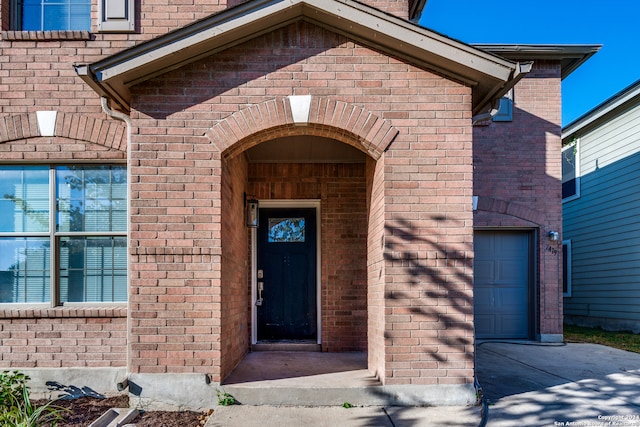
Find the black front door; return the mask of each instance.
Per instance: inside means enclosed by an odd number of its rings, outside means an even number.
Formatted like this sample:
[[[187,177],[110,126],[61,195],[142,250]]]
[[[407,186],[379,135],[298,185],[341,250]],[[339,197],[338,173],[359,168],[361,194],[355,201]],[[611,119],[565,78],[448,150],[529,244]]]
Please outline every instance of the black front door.
[[[259,341],[296,340],[317,340],[316,279],[316,212],[314,208],[260,208],[257,251],[258,261],[258,277],[257,336]]]

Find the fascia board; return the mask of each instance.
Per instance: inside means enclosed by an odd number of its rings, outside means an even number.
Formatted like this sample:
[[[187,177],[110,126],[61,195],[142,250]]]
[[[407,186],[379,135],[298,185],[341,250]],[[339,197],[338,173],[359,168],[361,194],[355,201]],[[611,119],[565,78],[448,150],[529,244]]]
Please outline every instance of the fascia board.
[[[515,67],[514,63],[487,53],[433,32],[406,21],[370,8],[366,8],[357,3],[321,0],[305,0],[307,15],[326,24],[335,24],[336,29],[341,29],[355,38],[376,43],[387,50],[396,51],[402,54],[429,61],[433,60],[436,66],[440,63],[448,65],[451,72],[462,75],[468,74],[473,75],[478,73],[495,79],[504,80],[508,79]],[[455,71],[456,67],[465,67],[466,71]],[[323,18],[318,19],[321,13]]]
[[[509,80],[517,68],[515,63],[438,34],[401,19],[356,2],[345,0],[265,0],[257,2],[247,2],[195,23],[113,55],[88,66],[96,84],[107,92],[118,91],[118,98],[128,100],[128,87],[275,29],[298,19],[305,19],[318,24],[394,56],[406,59],[417,65],[426,67],[474,88],[474,99],[482,99]]]
[[[570,45],[564,44],[555,45],[543,44],[470,44],[474,47],[512,60],[555,60],[561,62],[561,79],[564,79],[600,50],[603,46],[600,44],[574,44]]]
[[[79,77],[93,89],[99,96],[107,97],[115,101],[123,110],[128,111],[130,108],[129,103],[130,93],[128,88],[123,86],[115,88],[108,84],[98,82],[91,76],[88,65],[73,65]]]
[[[268,31],[283,25],[300,15],[300,8],[291,6],[284,8],[281,1],[266,1],[259,4],[250,3],[254,6],[250,12],[238,7],[217,14],[210,18],[166,34],[97,62],[91,68],[100,80],[104,81],[122,76],[134,76],[124,80],[131,81],[150,74],[152,69],[157,69],[157,64],[167,64],[183,63],[220,46],[228,47],[230,43],[238,44],[247,37],[256,37],[260,27]]]

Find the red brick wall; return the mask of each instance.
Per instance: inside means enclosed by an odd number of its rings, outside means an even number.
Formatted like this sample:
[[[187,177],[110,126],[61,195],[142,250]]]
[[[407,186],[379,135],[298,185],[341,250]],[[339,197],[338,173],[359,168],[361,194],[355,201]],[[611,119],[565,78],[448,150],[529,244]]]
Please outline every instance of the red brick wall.
[[[227,3],[213,0],[182,2],[178,5],[168,0],[148,2],[136,2],[139,23],[134,34],[102,34],[97,32],[97,1],[92,8],[93,33],[67,32],[46,33],[9,31],[10,0],[1,0],[0,5],[1,32],[0,42],[0,115],[45,110],[55,110],[74,113],[82,113],[104,118],[100,105],[100,99],[76,74],[72,64],[90,63],[140,42],[193,22],[225,8]]]
[[[367,347],[367,321],[366,234],[367,224],[364,164],[250,164],[250,193],[263,200],[272,199],[321,199],[321,255],[322,345],[323,351],[364,351]]]
[[[390,14],[397,16],[401,18],[408,19],[409,11],[409,0],[365,0],[361,2],[366,4]]]
[[[247,107],[290,95],[310,94],[319,99],[342,102],[339,106],[354,105],[388,121],[400,133],[368,178],[372,194],[369,253],[373,251],[372,235],[385,246],[369,260],[369,300],[376,308],[370,341],[383,347],[374,357],[381,376],[396,384],[471,382],[472,373],[453,360],[461,354],[469,360],[473,353],[468,331],[468,307],[464,304],[446,305],[452,297],[468,296],[470,228],[470,89],[381,54],[311,24],[299,22],[133,88],[133,141],[131,147],[131,270],[130,369],[134,372],[204,372],[221,379],[221,311],[230,307],[228,295],[221,295],[223,249],[221,217],[228,207],[221,206],[222,176],[221,153],[203,134],[217,122]],[[140,35],[96,35],[94,40],[52,41],[14,41],[3,34],[0,46],[3,58],[13,58],[0,63],[3,82],[0,86],[0,116],[49,109],[103,118],[97,97],[77,78],[69,63],[93,61],[153,35],[146,30]],[[193,18],[175,13],[175,22],[166,22],[168,5],[142,7],[142,28],[160,32]],[[367,127],[362,137],[344,132],[348,119],[335,121],[334,137],[368,150]],[[362,311],[342,294],[334,296],[349,308],[337,316]],[[332,114],[338,104],[327,102],[320,105]],[[336,328],[336,348],[347,347]],[[262,116],[260,126],[270,130],[270,117]],[[193,16],[205,13],[206,6],[194,6]],[[417,355],[417,360],[407,360],[408,353]],[[96,157],[113,155],[112,149]]]
[[[31,308],[25,309],[10,309],[0,310],[0,366],[7,368],[34,367],[117,367],[126,366],[126,307],[84,308]],[[96,160],[122,163],[126,156],[126,131],[122,122],[113,120],[96,120],[81,114],[58,114],[54,137],[41,137],[35,114],[16,114],[0,117],[0,156],[2,160],[23,163],[45,162],[53,163],[79,162]]]
[[[386,333],[385,317],[386,313],[385,298],[385,281],[380,279],[386,276],[384,257],[384,222],[385,218],[384,201],[384,184],[385,156],[376,162],[368,157],[366,166],[368,205],[367,275],[368,283],[367,297],[368,307],[368,362],[369,370],[384,383],[386,379],[386,347],[385,343]]]
[[[51,309],[0,310],[0,368],[60,368],[83,367],[126,367],[127,338],[126,321],[126,308]]]
[[[249,349],[250,335],[250,293],[247,287],[250,275],[248,269],[251,265],[248,257],[248,234],[244,219],[244,194],[247,188],[248,174],[248,165],[243,155],[232,159],[226,159],[223,163],[222,174],[222,206],[226,207],[222,220],[221,241],[223,242],[222,249],[221,293],[222,302],[220,325],[223,335],[221,352],[222,372],[228,373],[232,371]]]
[[[1,32],[0,40],[0,115],[40,110],[45,109],[90,114],[102,117],[99,98],[76,74],[72,65],[93,62],[140,42],[189,24],[226,8],[227,2],[231,6],[238,4],[241,0],[228,0],[182,1],[178,4],[169,0],[144,1],[136,2],[138,20],[135,34],[106,34],[97,32],[97,1],[93,5],[92,33],[74,34],[59,32],[58,39],[50,33],[24,33],[9,31],[10,0],[1,0],[0,5]],[[386,0],[382,1],[364,1],[375,7],[403,17],[407,16],[407,0],[398,1]]]
[[[540,324],[536,326],[536,332],[543,334],[562,334],[561,261],[561,242],[551,242],[545,237],[549,231],[558,231],[562,230],[561,213],[561,91],[560,66],[559,62],[537,61],[532,71],[514,89],[513,122],[497,122],[474,128],[474,194],[478,196],[478,210],[475,214],[475,225],[481,227],[523,227],[537,230],[539,234],[537,271],[539,294],[537,305]]]
[[[184,142],[180,136],[158,135],[158,129],[153,126],[145,128],[141,119],[131,150],[130,167],[131,171],[130,282],[130,371],[138,373],[192,372],[212,374],[215,382],[219,380],[220,371],[221,289],[221,215],[220,158],[211,154],[210,145],[201,140]],[[184,133],[184,128],[177,128],[177,134]]]
[[[473,382],[473,355],[474,351],[472,282],[473,270],[472,163],[471,90],[447,81],[434,81],[437,104],[430,103],[427,96],[400,123],[413,123],[417,125],[393,143],[384,156],[384,252],[386,377],[386,384],[468,384]]]
[[[371,207],[386,209],[369,216],[377,221],[369,227],[369,236],[387,236],[383,252],[369,262],[369,289],[375,290],[377,329],[368,328],[379,335],[368,339],[385,347],[374,358],[385,367],[381,377],[394,384],[467,383],[473,381],[473,352],[471,298],[472,219],[471,212],[471,89],[385,56],[311,24],[298,22],[132,88],[134,107],[134,175],[143,174],[149,184],[188,172],[196,181],[209,180],[220,174],[216,156],[240,152],[256,143],[281,136],[309,133],[321,135],[335,127],[335,138],[368,150],[365,142],[339,129],[347,129],[349,117],[340,116],[337,109],[353,104],[384,119],[399,132],[386,153],[371,151],[384,156],[384,169],[377,169],[371,189]],[[323,127],[305,126],[280,127],[280,103],[271,100],[293,95],[310,94],[321,102],[313,105],[323,116],[334,117]],[[140,208],[134,221],[141,226],[157,220],[166,223],[162,210],[155,214],[164,194],[135,192]],[[166,153],[212,150],[210,161],[201,156],[197,164],[178,168],[166,167]],[[211,239],[194,246],[216,246],[215,217],[193,219],[204,224],[213,221]],[[225,123],[210,144],[201,136],[215,123]],[[171,240],[156,240],[147,243],[162,247],[169,244],[195,245],[176,236]],[[173,202],[186,203],[198,195],[173,193]],[[250,114],[231,115],[253,105],[272,106],[275,110],[250,107]],[[215,264],[211,273],[213,288],[220,287]],[[247,133],[238,120],[243,117],[254,133]],[[207,316],[219,316],[214,308]],[[364,179],[360,187],[366,192]],[[142,240],[135,245],[146,246]]]

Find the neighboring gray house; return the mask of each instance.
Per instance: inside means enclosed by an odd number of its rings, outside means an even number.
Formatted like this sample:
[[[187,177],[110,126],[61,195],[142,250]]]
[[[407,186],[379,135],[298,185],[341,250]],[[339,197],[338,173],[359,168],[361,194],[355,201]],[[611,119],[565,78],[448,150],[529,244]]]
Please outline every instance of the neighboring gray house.
[[[640,80],[563,128],[563,248],[565,253],[564,310],[566,323],[587,326],[597,326],[610,330],[629,330],[640,334]]]

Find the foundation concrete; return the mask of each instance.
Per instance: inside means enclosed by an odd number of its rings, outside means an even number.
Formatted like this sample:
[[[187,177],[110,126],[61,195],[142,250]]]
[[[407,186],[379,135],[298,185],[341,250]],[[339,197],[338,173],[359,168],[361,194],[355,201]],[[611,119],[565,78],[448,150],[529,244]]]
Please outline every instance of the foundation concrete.
[[[128,374],[128,387],[130,402],[130,406],[146,410],[165,410],[172,411],[189,410],[204,411],[215,407],[218,401],[217,392],[222,388],[216,383],[210,383],[206,375],[202,374],[178,374],[171,373],[167,374]]]
[[[31,378],[28,383],[31,397],[35,399],[54,399],[62,397],[81,397],[85,396],[102,397],[108,397],[118,395],[117,383],[126,377],[126,368],[22,368],[18,370]]]

